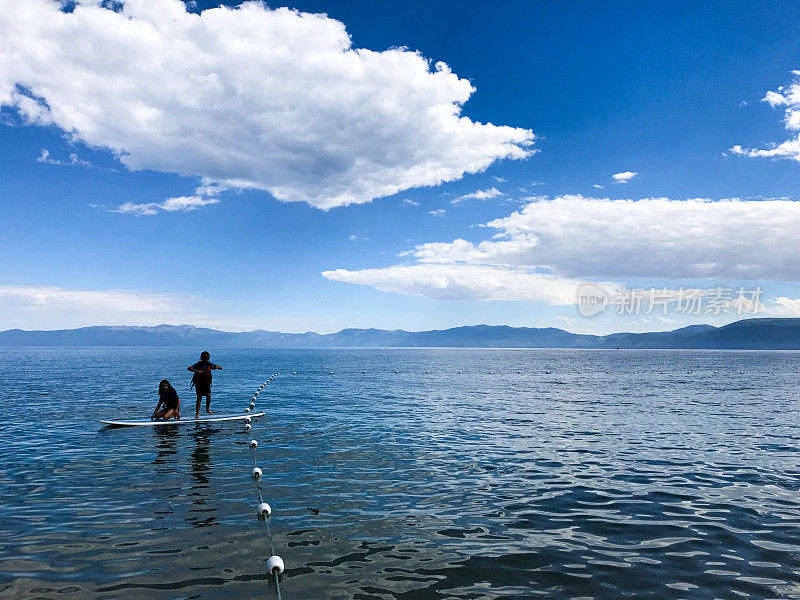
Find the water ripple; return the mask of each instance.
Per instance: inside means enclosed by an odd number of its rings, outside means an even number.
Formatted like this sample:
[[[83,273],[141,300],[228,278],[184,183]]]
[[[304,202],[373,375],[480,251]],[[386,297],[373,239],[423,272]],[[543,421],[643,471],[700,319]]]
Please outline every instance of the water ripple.
[[[221,412],[238,411],[267,372],[284,372],[258,399],[270,414],[256,426],[267,501],[274,507],[274,543],[288,565],[282,586],[285,598],[377,598],[418,600],[452,598],[800,598],[800,434],[795,386],[800,354],[792,352],[437,350],[220,351],[213,354],[227,368],[215,380],[215,405]],[[253,515],[248,439],[241,426],[175,426],[152,430],[99,428],[96,418],[143,415],[153,408],[155,386],[164,376],[174,382],[184,402],[191,401],[185,368],[197,354],[183,349],[3,348],[8,373],[0,397],[9,414],[0,435],[0,598],[236,598],[269,595],[271,583],[265,572],[268,544]]]

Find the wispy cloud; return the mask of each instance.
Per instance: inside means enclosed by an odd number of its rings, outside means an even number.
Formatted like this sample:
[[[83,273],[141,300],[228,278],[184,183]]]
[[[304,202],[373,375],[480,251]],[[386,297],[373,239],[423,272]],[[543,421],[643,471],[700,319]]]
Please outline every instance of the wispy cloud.
[[[385,268],[351,271],[343,269],[324,271],[321,275],[330,280],[370,286],[382,291],[411,295],[427,296],[440,300],[518,300],[530,302],[544,301],[556,305],[571,305],[575,303],[581,281],[528,272],[523,269],[512,269],[481,265],[459,265],[417,264],[413,265],[398,265]]]
[[[446,210],[444,209],[438,209],[434,210],[430,210],[429,213],[430,215],[442,217],[446,214]]]
[[[170,321],[174,322],[184,320],[193,301],[189,298],[143,291],[106,289],[97,290],[75,289],[47,286],[1,285],[0,290],[0,329],[15,327],[28,327],[35,323],[37,328],[50,327],[58,328],[89,325],[128,324],[157,324]]]
[[[409,199],[405,198],[407,199],[403,199],[403,205],[406,206],[411,207],[415,207],[420,206],[420,203],[416,201]]]
[[[528,184],[524,186],[519,186],[518,191],[525,193],[529,192],[531,187],[536,187],[544,185],[546,185],[546,182],[537,181],[533,181]]]
[[[467,200],[474,199],[482,200],[495,198],[502,196],[504,194],[494,187],[480,190],[460,196],[450,201],[451,204],[457,204]]]
[[[216,204],[220,202],[218,195],[227,188],[207,181],[203,181],[193,195],[173,197],[161,202],[139,203],[125,203],[110,212],[140,216],[151,216],[162,212],[189,212],[205,206]]]
[[[175,309],[175,301],[167,296],[140,292],[117,290],[84,290],[42,286],[6,286],[0,286],[0,305],[5,307],[16,306],[47,307],[59,306],[65,308],[88,310],[104,310],[128,312],[149,312]]]
[[[62,166],[73,166],[92,167],[94,166],[90,161],[82,159],[75,153],[71,153],[69,156],[69,160],[65,161],[59,160],[52,158],[48,149],[42,148],[40,152],[40,156],[37,158],[37,162],[47,164]]]
[[[169,212],[187,212],[205,206],[219,203],[219,199],[215,198],[196,196],[183,196],[170,198],[161,203],[145,203],[141,204],[129,203],[124,203],[111,212],[141,216],[150,216],[155,215],[162,211]]]

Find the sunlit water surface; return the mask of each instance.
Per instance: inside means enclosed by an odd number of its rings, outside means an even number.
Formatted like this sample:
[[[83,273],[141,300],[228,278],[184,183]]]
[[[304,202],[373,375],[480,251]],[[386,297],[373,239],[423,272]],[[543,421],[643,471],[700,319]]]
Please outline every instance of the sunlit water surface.
[[[215,378],[213,407],[218,413],[242,412],[255,388],[272,373],[281,372],[259,397],[258,408],[268,412],[247,435],[242,423],[117,429],[102,429],[97,418],[147,418],[155,403],[158,380],[170,378],[182,399],[184,417],[194,412],[187,370],[200,349],[76,348],[2,348],[4,372],[0,398],[5,415],[0,430],[0,598],[228,598],[275,597],[264,567],[270,550],[265,525],[256,520],[249,439],[256,438],[276,550],[288,565],[280,586],[285,599],[598,598],[800,598],[800,438],[798,400],[800,353],[776,352],[449,350],[214,351],[211,358],[225,367]]]

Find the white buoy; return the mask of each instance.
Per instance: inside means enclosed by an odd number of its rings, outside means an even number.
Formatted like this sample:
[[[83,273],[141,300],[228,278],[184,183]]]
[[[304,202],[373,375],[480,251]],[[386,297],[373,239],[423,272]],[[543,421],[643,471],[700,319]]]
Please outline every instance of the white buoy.
[[[252,427],[249,423],[245,425],[245,430],[248,432],[250,432],[252,428]]]
[[[279,575],[284,572],[284,563],[282,559],[277,555],[273,555],[268,559],[267,564],[267,569],[270,574],[274,572],[277,569]]]
[[[258,516],[262,519],[271,517],[271,507],[265,501],[259,504],[257,511]]]
[[[252,418],[248,417],[245,420],[246,425],[251,423],[251,419]]]
[[[249,413],[251,409],[249,407],[244,410],[245,413]]]
[[[249,446],[252,450],[253,449],[257,448],[258,444],[258,442],[254,439],[249,442]]]
[[[255,392],[255,397],[256,397],[258,396],[260,392],[258,391]]]
[[[363,370],[362,373],[365,374],[368,372],[365,370]]]
[[[293,375],[297,375],[299,373],[295,371],[294,373],[293,371]]]
[[[328,371],[330,372],[327,374],[332,375],[335,373],[333,371]]]
[[[250,404],[250,408],[252,409],[255,408],[255,402],[251,402]]]
[[[258,481],[261,479],[262,475],[262,471],[259,467],[254,467],[252,471],[251,475],[254,481]]]

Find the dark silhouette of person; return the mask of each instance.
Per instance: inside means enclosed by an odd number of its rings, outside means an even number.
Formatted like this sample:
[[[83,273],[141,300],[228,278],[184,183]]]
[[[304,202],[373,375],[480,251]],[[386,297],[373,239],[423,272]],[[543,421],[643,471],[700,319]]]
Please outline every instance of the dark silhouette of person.
[[[200,361],[188,367],[188,370],[194,373],[192,377],[192,384],[195,388],[197,398],[195,419],[199,418],[200,409],[203,395],[206,397],[206,413],[213,414],[210,409],[212,376],[211,371],[223,368],[210,362],[210,355],[207,351],[203,351],[200,356]]]

